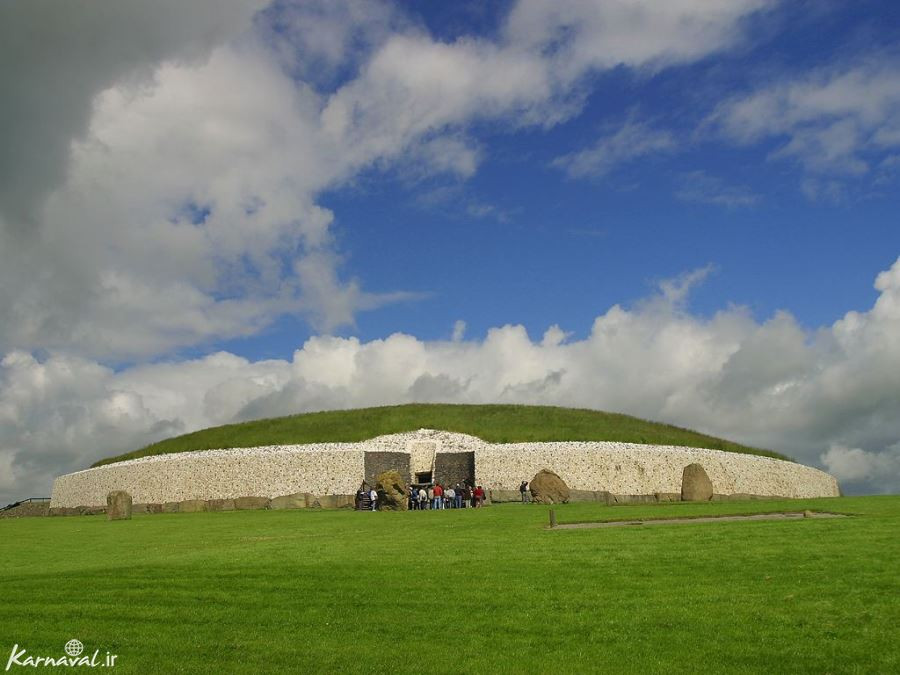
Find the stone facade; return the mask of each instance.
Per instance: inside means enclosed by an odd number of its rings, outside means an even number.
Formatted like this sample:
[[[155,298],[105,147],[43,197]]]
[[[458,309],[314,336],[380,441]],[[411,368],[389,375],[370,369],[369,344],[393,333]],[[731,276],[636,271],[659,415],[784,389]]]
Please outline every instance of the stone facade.
[[[437,461],[442,453],[474,453],[476,482],[491,490],[517,491],[522,480],[529,480],[544,467],[557,473],[573,491],[609,492],[615,495],[653,495],[657,493],[680,493],[683,468],[692,462],[701,464],[711,480],[717,495],[745,494],[795,498],[839,496],[837,480],[822,471],[796,463],[757,456],[704,449],[609,442],[573,442],[490,444],[472,436],[440,431],[424,430],[384,436],[358,443],[335,443],[214,450],[153,456],[115,463],[62,476],[54,482],[51,507],[105,506],[107,492],[126,489],[138,504],[161,504],[191,500],[226,500],[249,496],[271,498],[305,492],[316,496],[353,495],[378,458],[395,462],[398,457],[371,457],[366,467],[366,453],[400,453],[409,456],[409,474],[432,471],[437,482],[455,481],[455,477],[440,475],[441,466],[454,466],[455,461]]]

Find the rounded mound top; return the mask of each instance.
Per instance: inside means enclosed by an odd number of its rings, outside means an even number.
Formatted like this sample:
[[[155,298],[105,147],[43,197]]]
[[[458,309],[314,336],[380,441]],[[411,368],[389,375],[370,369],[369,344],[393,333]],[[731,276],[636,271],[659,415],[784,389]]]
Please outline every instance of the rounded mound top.
[[[206,429],[161,441],[140,449],[96,462],[95,466],[153,455],[223,448],[243,448],[263,446],[335,442],[358,442],[384,435],[414,431],[425,428],[469,434],[491,443],[570,441],[609,441],[704,448],[787,459],[778,453],[746,446],[679,427],[640,419],[626,415],[593,410],[543,406],[506,405],[409,404],[404,405],[318,412],[244,422]]]

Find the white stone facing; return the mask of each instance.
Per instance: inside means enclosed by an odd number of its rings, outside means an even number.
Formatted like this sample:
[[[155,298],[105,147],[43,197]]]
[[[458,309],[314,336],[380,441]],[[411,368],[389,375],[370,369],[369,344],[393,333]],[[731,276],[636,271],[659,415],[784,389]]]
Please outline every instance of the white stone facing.
[[[126,489],[137,503],[160,503],[193,499],[222,499],[249,496],[273,497],[301,492],[319,495],[355,493],[364,475],[364,452],[406,452],[411,454],[411,471],[431,471],[435,452],[475,452],[476,482],[489,489],[516,490],[522,480],[530,480],[542,467],[558,472],[571,489],[605,491],[626,496],[680,491],[682,468],[694,461],[704,466],[717,494],[748,494],[797,498],[839,495],[837,482],[832,476],[811,467],[772,458],[705,449],[610,442],[570,442],[491,444],[471,436],[444,431],[422,430],[416,432],[388,435],[357,443],[329,443],[214,450],[158,455],[120,462],[61,476],[53,484],[51,507],[99,506],[105,504],[107,492]]]

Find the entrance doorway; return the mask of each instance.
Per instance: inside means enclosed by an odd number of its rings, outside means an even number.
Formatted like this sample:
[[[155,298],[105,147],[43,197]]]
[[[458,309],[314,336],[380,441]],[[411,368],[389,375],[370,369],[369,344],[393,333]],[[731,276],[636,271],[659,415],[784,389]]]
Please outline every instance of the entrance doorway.
[[[429,484],[432,482],[432,471],[426,472],[417,472],[415,475],[416,483],[420,485]]]

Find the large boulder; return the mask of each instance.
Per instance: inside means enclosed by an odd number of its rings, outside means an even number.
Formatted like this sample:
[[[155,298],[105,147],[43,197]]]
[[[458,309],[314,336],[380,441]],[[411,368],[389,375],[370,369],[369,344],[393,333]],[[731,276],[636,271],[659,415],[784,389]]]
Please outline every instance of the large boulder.
[[[408,498],[406,490],[404,477],[397,470],[386,470],[376,476],[376,490],[379,496],[378,505],[380,509],[396,511],[408,510]]]
[[[128,492],[121,490],[108,492],[107,499],[107,519],[111,521],[114,520],[126,520],[132,518],[132,511],[133,501],[131,496]]]
[[[566,484],[559,475],[547,469],[542,469],[530,480],[530,488],[533,501],[537,503],[550,504],[554,504],[567,503],[570,499],[570,490]]]
[[[712,483],[703,467],[697,463],[692,463],[684,468],[682,479],[681,497],[683,501],[709,501],[713,495],[713,487]]]

